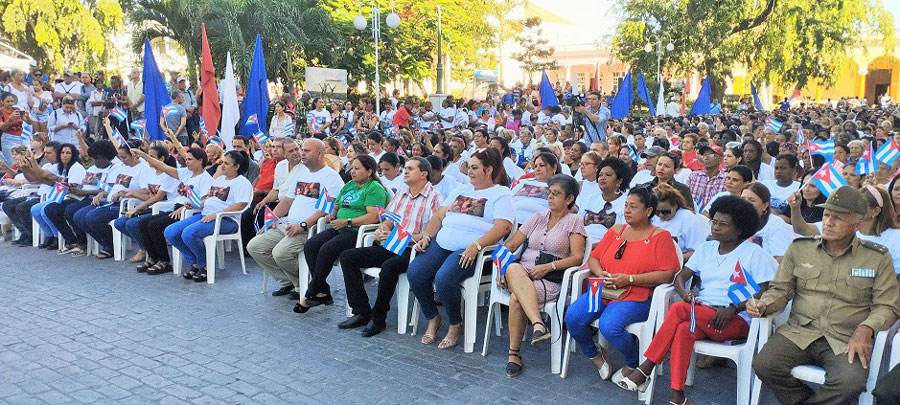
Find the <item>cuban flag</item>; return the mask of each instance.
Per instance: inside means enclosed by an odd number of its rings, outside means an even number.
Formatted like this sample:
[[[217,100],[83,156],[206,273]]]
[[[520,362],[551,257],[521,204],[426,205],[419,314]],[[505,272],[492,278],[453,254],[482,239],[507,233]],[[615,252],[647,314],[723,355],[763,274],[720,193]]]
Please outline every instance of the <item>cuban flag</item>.
[[[162,112],[163,116],[167,117],[171,115],[174,115],[178,113],[178,107],[174,104],[169,104],[162,107]]]
[[[900,156],[900,147],[892,140],[886,143],[881,147],[878,150],[874,155],[875,159],[889,166]]]
[[[830,162],[834,160],[835,147],[834,140],[820,141],[810,140],[808,142],[809,154],[812,155],[818,154],[825,157],[826,161]]]
[[[766,117],[765,123],[765,127],[771,129],[773,132],[778,133],[781,129],[783,125],[783,123],[770,117]]]
[[[377,212],[381,220],[388,219],[392,221],[396,224],[400,223],[402,219],[401,215],[393,212],[387,211],[383,206],[377,206]]]
[[[338,139],[343,146],[344,148],[348,148],[350,144],[350,143],[345,136],[337,136]]]
[[[696,331],[696,317],[695,310],[696,300],[692,295],[691,299],[690,316],[690,320],[689,329],[692,334]]]
[[[225,146],[223,141],[219,138],[214,136],[214,137],[209,138],[209,143],[220,147],[224,149]]]
[[[83,121],[80,128],[82,132],[88,132],[88,128],[89,118],[86,117]]]
[[[256,141],[261,145],[265,142],[271,141],[270,140],[270,139],[265,133],[261,131],[257,131],[253,136]]]
[[[192,186],[188,186],[186,190],[185,196],[186,196],[188,200],[194,208],[200,208],[202,204],[201,198],[197,195]]]
[[[264,223],[263,225],[266,232],[274,223],[279,221],[279,219],[267,205],[264,210]]]
[[[702,195],[699,195],[697,200],[696,203],[697,210],[698,213],[702,213],[704,211],[705,207],[705,206]]]
[[[799,125],[797,131],[797,138],[798,144],[802,145],[806,140],[802,125]]]
[[[603,280],[600,278],[590,277],[592,278],[588,278],[588,288],[589,286],[588,295],[589,293],[588,312],[594,313],[599,312],[602,304],[601,300],[602,296],[602,288]]]
[[[117,129],[113,129],[113,131],[110,137],[116,140],[121,144],[121,143],[125,143],[127,141],[125,139]]]
[[[112,186],[105,183],[100,180],[99,179],[97,185],[99,189],[108,194],[111,193],[112,187]]]
[[[405,251],[412,238],[412,235],[404,230],[399,224],[397,224],[387,238],[383,244],[383,247],[387,250],[399,256]]]
[[[138,131],[146,131],[146,119],[141,119],[131,122],[130,127],[130,128],[135,130]]]
[[[296,132],[296,122],[292,121],[287,124],[286,125],[284,129],[284,133],[286,136],[290,136],[295,134]]]
[[[357,135],[357,131],[355,127],[353,126],[352,126],[348,128],[348,131],[351,136],[356,137]]]
[[[453,125],[456,127],[462,126],[466,126],[468,123],[467,118],[469,117],[465,116],[461,116],[456,118]]]
[[[639,160],[634,148],[632,145],[627,145],[628,149],[628,154],[630,158],[631,158],[633,162],[638,162],[638,160]]]
[[[50,192],[47,197],[47,201],[58,203],[62,203],[65,198],[68,191],[68,187],[61,183],[57,182]]]
[[[21,135],[20,135],[23,141],[27,141],[30,140],[31,136],[33,136],[33,126],[27,123],[28,122],[23,122],[22,125],[22,131]]]
[[[874,157],[873,147],[873,143],[870,142],[862,155],[859,159],[856,164],[855,170],[857,175],[864,175],[870,173],[876,172],[878,169],[878,161]]]
[[[123,122],[121,121],[126,121],[127,117],[127,112],[121,109],[117,106],[110,111],[110,116],[115,117],[118,121]]]
[[[760,291],[760,287],[752,277],[750,273],[745,270],[738,261],[730,278],[732,285],[729,287],[727,295],[735,306],[751,298],[755,294]]]
[[[820,190],[826,197],[830,196],[833,191],[842,186],[848,185],[847,181],[844,179],[831,163],[829,163],[822,166],[813,176],[813,181]]]
[[[335,202],[333,197],[329,196],[327,192],[323,186],[319,196],[316,202],[314,208],[323,212],[329,214],[333,211]]]
[[[206,126],[205,119],[201,116],[199,120],[199,125],[201,134],[208,134],[208,131]]]
[[[514,259],[514,254],[507,248],[502,244],[493,251],[491,257],[494,265],[498,270],[499,276],[503,276]]]
[[[253,114],[249,116],[245,124],[246,125],[254,124],[258,126],[259,125],[258,120],[257,114]]]

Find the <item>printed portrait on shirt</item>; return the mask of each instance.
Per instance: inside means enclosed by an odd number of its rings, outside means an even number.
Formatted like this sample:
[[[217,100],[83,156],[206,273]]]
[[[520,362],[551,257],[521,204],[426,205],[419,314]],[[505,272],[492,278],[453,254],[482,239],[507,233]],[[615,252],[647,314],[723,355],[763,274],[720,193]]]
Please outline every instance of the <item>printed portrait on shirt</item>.
[[[761,247],[762,247],[763,243],[763,238],[760,236],[753,236],[748,239],[751,243],[754,243]]]
[[[230,187],[211,187],[208,192],[207,196],[211,197],[214,196],[218,198],[223,201],[227,201],[230,191]]]
[[[616,218],[616,213],[613,211],[611,203],[607,202],[602,210],[596,212],[586,209],[584,215],[583,224],[586,226],[597,224],[603,225],[607,228],[611,227],[615,224]]]
[[[541,199],[546,200],[548,196],[549,192],[549,187],[527,184],[521,187],[516,193],[516,196],[527,197]]]
[[[452,212],[481,217],[484,217],[485,210],[487,199],[483,198],[478,199],[464,196],[458,196],[450,206],[448,211]]]
[[[148,186],[147,187],[151,194],[151,195],[155,195],[159,192],[160,186],[161,185],[153,184],[148,184]]]
[[[101,178],[101,173],[97,172],[93,172],[95,173],[86,173],[82,181],[82,184],[89,185],[95,185]]]
[[[318,199],[321,191],[321,187],[320,183],[316,182],[306,182],[298,181],[295,186],[295,194],[298,196],[304,196],[315,199]]]
[[[181,182],[177,187],[176,192],[181,196],[185,196],[187,192],[188,186]]]
[[[129,188],[132,180],[132,176],[127,175],[123,174],[119,174],[116,178],[115,183],[121,185],[126,188]]]

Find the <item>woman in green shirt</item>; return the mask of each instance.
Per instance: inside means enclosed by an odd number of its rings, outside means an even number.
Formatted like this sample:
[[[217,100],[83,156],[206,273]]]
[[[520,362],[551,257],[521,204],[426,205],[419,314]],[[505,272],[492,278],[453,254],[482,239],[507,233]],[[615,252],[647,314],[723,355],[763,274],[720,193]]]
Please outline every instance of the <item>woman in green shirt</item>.
[[[326,280],[335,262],[343,251],[354,248],[356,243],[357,231],[360,225],[379,223],[377,206],[386,206],[389,200],[387,191],[377,178],[377,162],[369,155],[358,155],[351,163],[351,180],[341,190],[334,202],[334,210],[324,219],[332,227],[320,233],[306,242],[304,249],[305,258],[312,275],[312,279],[304,297],[294,307],[294,312],[303,313],[316,306],[333,304],[333,300]]]

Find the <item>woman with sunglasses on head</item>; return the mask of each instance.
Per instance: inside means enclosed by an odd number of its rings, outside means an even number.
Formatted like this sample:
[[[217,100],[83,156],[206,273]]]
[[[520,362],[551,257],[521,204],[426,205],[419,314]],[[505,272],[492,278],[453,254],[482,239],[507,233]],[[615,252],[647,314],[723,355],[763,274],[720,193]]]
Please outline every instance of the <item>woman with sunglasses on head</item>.
[[[547,181],[554,175],[560,174],[560,165],[554,154],[549,152],[542,152],[535,155],[533,163],[534,174],[534,178],[523,179],[514,186],[512,190],[514,203],[516,207],[516,217],[519,224],[523,224],[535,213],[544,211],[548,209],[548,202],[547,198],[549,190]]]
[[[761,289],[754,297],[759,297],[772,279],[778,265],[763,249],[747,240],[759,226],[759,218],[750,204],[738,197],[726,196],[714,202],[710,210],[713,218],[711,232],[713,240],[702,243],[675,278],[674,287],[682,301],[669,307],[666,317],[644,354],[646,359],[638,368],[627,370],[616,383],[621,388],[631,391],[645,392],[650,379],[654,378],[654,368],[668,356],[670,361],[672,397],[669,404],[680,405],[688,404],[685,394],[685,384],[695,341],[706,339],[721,342],[746,338],[749,331],[749,318],[744,311],[746,300],[735,303],[729,298],[729,288],[732,284],[731,278],[739,269],[745,278],[752,278]],[[685,286],[693,275],[702,279],[699,295],[694,296]],[[691,331],[692,312],[695,320],[695,331]]]
[[[659,184],[654,189],[659,198],[659,204],[656,212],[657,216],[652,219],[653,224],[669,231],[681,250],[684,260],[688,260],[698,246],[706,240],[704,224],[699,221],[709,221],[704,217],[693,213],[689,204],[675,188],[667,184]]]
[[[606,232],[591,253],[588,263],[592,276],[603,279],[604,298],[596,311],[589,310],[591,298],[589,292],[583,294],[566,311],[565,319],[569,331],[585,355],[592,360],[603,380],[609,380],[613,373],[605,347],[599,352],[594,342],[590,324],[598,320],[599,331],[610,344],[625,357],[625,366],[616,373],[617,377],[628,374],[639,365],[639,353],[635,340],[625,329],[629,324],[648,320],[653,289],[660,284],[671,282],[678,268],[678,255],[669,232],[652,224],[651,219],[655,216],[658,204],[657,196],[648,187],[636,187],[628,193],[623,213],[625,224],[616,224]]]

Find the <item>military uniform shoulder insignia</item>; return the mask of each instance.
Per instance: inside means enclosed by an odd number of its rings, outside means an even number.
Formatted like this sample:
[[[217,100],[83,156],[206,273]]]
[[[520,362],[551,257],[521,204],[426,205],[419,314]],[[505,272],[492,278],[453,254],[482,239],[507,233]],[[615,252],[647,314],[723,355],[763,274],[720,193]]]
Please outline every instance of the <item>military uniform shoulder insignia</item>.
[[[821,235],[813,235],[811,236],[800,236],[795,239],[795,241],[817,241],[821,239]]]
[[[859,241],[861,246],[874,250],[880,253],[887,253],[888,251],[887,247],[878,243],[867,240],[860,239]]]

